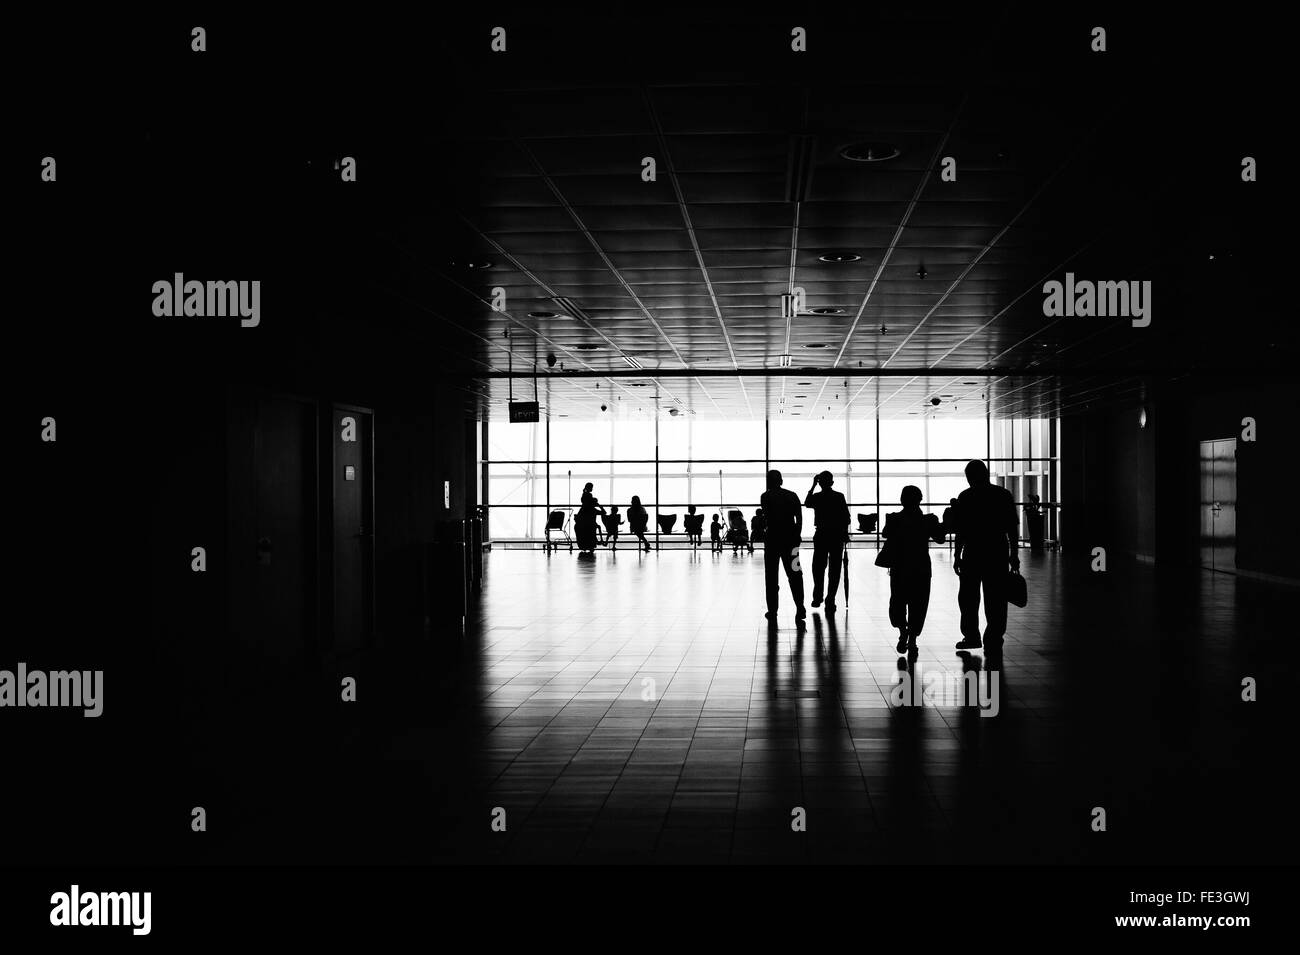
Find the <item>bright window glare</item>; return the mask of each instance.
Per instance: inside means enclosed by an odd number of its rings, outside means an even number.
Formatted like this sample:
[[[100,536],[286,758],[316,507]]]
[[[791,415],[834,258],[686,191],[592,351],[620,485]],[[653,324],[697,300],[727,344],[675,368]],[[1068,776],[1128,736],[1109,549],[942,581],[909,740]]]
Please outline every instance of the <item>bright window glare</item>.
[[[830,469],[855,514],[897,510],[903,486],[914,484],[923,491],[923,508],[939,512],[966,487],[963,468],[967,460],[1032,455],[1027,462],[989,464],[997,482],[1001,474],[1047,467],[1035,458],[1048,457],[1051,420],[994,421],[991,456],[989,426],[984,418],[907,417],[898,419],[832,420],[714,421],[686,414],[661,418],[657,436],[654,420],[550,421],[548,470],[547,425],[490,422],[485,450],[487,477],[484,499],[490,510],[490,534],[498,540],[543,538],[547,512],[577,508],[586,482],[602,506],[626,509],[635,494],[654,517],[655,512],[683,515],[692,503],[705,514],[736,506],[749,518],[765,488],[766,467],[781,469],[786,487],[803,497],[817,472]],[[1005,485],[1017,495],[1030,486],[1012,477]]]

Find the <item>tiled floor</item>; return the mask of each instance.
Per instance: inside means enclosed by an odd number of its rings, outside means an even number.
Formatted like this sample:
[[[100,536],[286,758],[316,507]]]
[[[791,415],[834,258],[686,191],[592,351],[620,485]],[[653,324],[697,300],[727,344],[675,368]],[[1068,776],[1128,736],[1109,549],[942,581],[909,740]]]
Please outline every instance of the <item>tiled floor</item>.
[[[1169,602],[1156,601],[1156,577],[1147,567],[1068,577],[1058,556],[1024,557],[1032,602],[1013,612],[998,679],[998,713],[984,717],[947,686],[991,661],[957,654],[956,583],[946,551],[936,551],[932,608],[910,676],[924,706],[891,705],[902,667],[887,618],[888,579],[865,551],[851,555],[850,600],[834,618],[812,612],[803,631],[795,629],[788,592],[777,630],[763,621],[762,557],[728,553],[601,554],[590,564],[562,555],[502,551],[490,555],[477,640],[476,763],[483,828],[493,807],[505,809],[507,829],[459,845],[471,857],[523,861],[1114,861],[1176,851],[1184,837],[1202,861],[1208,848],[1235,840],[1176,827],[1224,790],[1215,813],[1258,803],[1236,785],[1252,775],[1250,737],[1262,713],[1238,698],[1243,661],[1280,645],[1281,633],[1240,635],[1239,589],[1286,595],[1232,578],[1192,572],[1173,582]],[[1091,831],[1094,806],[1107,809],[1107,833]],[[807,828],[791,827],[800,808]]]
[[[849,601],[832,620],[811,612],[805,631],[795,630],[788,595],[775,631],[763,619],[761,555],[600,552],[590,564],[565,553],[497,551],[489,555],[478,621],[458,644],[452,635],[423,655],[386,654],[366,662],[364,714],[315,757],[264,741],[264,764],[249,773],[247,838],[221,842],[223,858],[306,861],[609,862],[1230,862],[1294,860],[1296,834],[1264,821],[1291,818],[1290,756],[1274,748],[1293,720],[1297,666],[1283,618],[1300,591],[1196,571],[1162,574],[1137,564],[1098,575],[1057,555],[1024,556],[1031,602],[1012,616],[998,679],[998,713],[987,717],[932,681],[957,680],[992,661],[957,654],[956,582],[946,552],[935,551],[934,598],[910,678],[940,694],[919,706],[896,705],[900,663],[887,622],[887,578],[865,551],[852,553]],[[1241,701],[1241,679],[1258,680],[1260,702]],[[1106,832],[1091,829],[1096,807],[1106,810]],[[504,810],[504,832],[492,829],[495,809]],[[791,827],[801,809],[804,832]]]

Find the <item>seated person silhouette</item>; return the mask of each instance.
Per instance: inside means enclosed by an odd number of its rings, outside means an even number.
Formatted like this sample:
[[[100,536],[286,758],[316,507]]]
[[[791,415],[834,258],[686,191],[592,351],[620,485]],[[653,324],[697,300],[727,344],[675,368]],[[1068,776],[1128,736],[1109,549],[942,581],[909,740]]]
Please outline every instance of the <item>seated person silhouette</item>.
[[[688,536],[688,542],[694,547],[698,547],[702,542],[702,533],[704,516],[696,513],[696,505],[688,505],[688,513],[684,519],[684,529]]]
[[[639,496],[633,496],[627,512],[629,530],[636,536],[640,544],[644,546],[644,551],[649,552],[651,548],[645,536],[648,523],[648,513],[641,503]]]
[[[766,518],[761,507],[758,507],[752,520],[752,525],[751,542],[764,542],[766,538],[767,525]]]
[[[602,521],[605,527],[607,540],[612,550],[616,550],[617,541],[619,533],[619,528],[623,522],[623,517],[619,512],[618,505],[611,505],[609,512],[603,516]]]
[[[738,554],[741,547],[747,547],[749,552],[753,553],[753,547],[750,538],[749,529],[741,511],[733,509],[727,512],[728,521],[725,540],[733,545],[733,554]]]
[[[957,498],[951,498],[948,507],[944,509],[941,519],[941,523],[947,536],[951,553],[955,541],[957,529],[956,525],[957,513],[957,506],[958,502]]]

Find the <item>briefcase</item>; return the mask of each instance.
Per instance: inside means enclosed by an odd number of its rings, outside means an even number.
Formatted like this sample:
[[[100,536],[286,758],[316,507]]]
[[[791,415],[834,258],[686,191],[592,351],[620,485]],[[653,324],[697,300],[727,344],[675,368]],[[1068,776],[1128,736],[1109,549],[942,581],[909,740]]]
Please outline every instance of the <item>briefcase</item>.
[[[1007,584],[1007,598],[1010,603],[1023,609],[1027,604],[1027,587],[1025,579],[1019,572],[1012,571],[1008,573]]]

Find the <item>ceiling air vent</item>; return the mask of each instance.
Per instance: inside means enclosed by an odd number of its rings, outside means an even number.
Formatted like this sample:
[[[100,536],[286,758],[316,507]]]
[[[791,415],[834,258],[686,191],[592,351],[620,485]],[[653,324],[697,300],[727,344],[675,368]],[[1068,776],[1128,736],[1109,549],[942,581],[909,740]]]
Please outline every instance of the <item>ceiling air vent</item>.
[[[887,161],[900,155],[900,150],[892,144],[881,142],[858,142],[843,146],[840,150],[840,156],[846,160],[854,162],[870,163]]]

